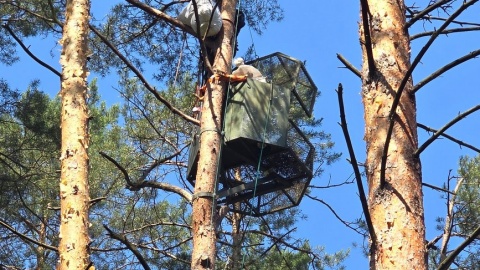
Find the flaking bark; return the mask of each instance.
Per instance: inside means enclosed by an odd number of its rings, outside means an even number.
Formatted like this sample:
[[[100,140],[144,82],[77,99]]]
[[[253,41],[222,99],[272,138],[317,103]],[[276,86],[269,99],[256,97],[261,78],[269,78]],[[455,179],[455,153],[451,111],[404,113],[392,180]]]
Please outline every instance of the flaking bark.
[[[90,4],[89,0],[68,0],[66,6],[66,19],[63,29],[63,35],[61,40],[62,50],[60,61],[62,68],[61,90],[60,94],[62,99],[61,124],[62,139],[61,154],[60,205],[61,206],[59,244],[59,260],[56,269],[90,269],[89,248],[90,239],[88,234],[89,222],[88,216],[89,206],[88,165],[89,160],[87,151],[89,142],[87,126],[88,122],[88,111],[86,103],[87,95],[87,76],[86,59],[88,47],[88,25]]]
[[[203,100],[204,100],[200,122],[200,154],[194,194],[203,194],[201,197],[194,196],[193,203],[192,223],[193,243],[191,270],[211,269],[215,269],[216,248],[215,215],[216,207],[214,198],[203,195],[207,194],[214,194],[216,187],[216,182],[218,163],[220,158],[222,139],[221,135],[222,125],[222,106],[227,86],[227,82],[220,82],[219,84],[211,83],[207,83],[207,89]],[[231,60],[233,56],[232,45],[232,38],[234,38],[234,28],[233,24],[237,0],[223,0],[220,7],[223,21],[223,26],[218,36],[212,49],[215,55],[213,67],[215,72],[227,74],[231,74]]]
[[[367,51],[363,42],[364,33],[362,24],[359,29],[362,42],[363,59],[362,82],[362,96],[364,107],[365,129],[365,139],[367,146],[367,155],[366,170],[369,188],[369,209],[377,241],[371,244],[370,269],[426,269],[425,227],[424,222],[423,197],[421,186],[421,161],[413,155],[418,147],[418,139],[416,131],[416,106],[411,77],[401,97],[399,105],[393,118],[389,117],[391,106],[403,78],[410,65],[410,49],[409,38],[405,25],[405,7],[403,1],[369,0],[368,4],[369,12],[369,22],[375,71],[369,70]],[[380,184],[382,154],[386,139],[389,121],[395,122],[388,151],[384,186]]]

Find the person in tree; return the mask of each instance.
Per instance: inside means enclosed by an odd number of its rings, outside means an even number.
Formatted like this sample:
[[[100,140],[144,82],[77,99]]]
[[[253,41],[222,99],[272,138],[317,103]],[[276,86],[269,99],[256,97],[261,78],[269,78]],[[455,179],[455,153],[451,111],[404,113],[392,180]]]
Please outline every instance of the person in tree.
[[[262,82],[266,82],[265,78],[259,70],[254,67],[250,65],[246,65],[243,58],[238,58],[233,61],[233,62],[237,69],[235,69],[232,73],[232,75],[239,76],[246,76],[249,78]]]

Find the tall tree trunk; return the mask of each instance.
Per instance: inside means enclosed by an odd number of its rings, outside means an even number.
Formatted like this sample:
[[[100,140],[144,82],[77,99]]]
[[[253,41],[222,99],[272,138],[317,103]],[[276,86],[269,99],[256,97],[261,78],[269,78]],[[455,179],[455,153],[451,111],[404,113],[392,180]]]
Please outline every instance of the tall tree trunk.
[[[413,156],[418,146],[418,139],[416,131],[416,107],[414,95],[411,91],[413,82],[410,78],[401,97],[393,120],[394,126],[388,151],[385,173],[385,181],[383,187],[380,182],[381,174],[381,161],[390,120],[389,116],[392,104],[404,75],[410,66],[410,51],[409,36],[405,26],[405,7],[403,1],[368,0],[368,5],[373,61],[375,69],[369,65],[366,40],[362,40],[363,62],[362,90],[365,124],[365,139],[367,146],[367,156],[366,169],[369,188],[369,208],[376,238],[371,248],[370,269],[427,269],[426,257],[423,200],[421,185],[421,161]],[[365,37],[362,23],[360,29],[361,39]]]
[[[87,269],[90,262],[89,257],[89,237],[88,233],[89,221],[88,217],[89,203],[88,168],[88,155],[87,150],[89,141],[87,128],[88,120],[88,111],[86,103],[87,93],[87,76],[86,59],[88,47],[88,25],[90,4],[89,0],[67,0],[66,9],[66,19],[63,29],[63,35],[60,41],[63,48],[60,60],[62,67],[61,94],[62,100],[61,123],[62,139],[61,154],[61,172],[60,195],[61,215],[59,253],[59,262],[56,269]]]
[[[218,84],[212,83],[207,83],[207,89],[204,97],[204,101],[200,123],[200,155],[194,193],[192,219],[193,241],[192,261],[191,270],[210,269],[215,269],[216,249],[215,215],[216,207],[216,201],[211,195],[215,193],[218,164],[220,157],[222,139],[221,135],[222,125],[222,118],[223,114],[222,109],[227,83],[222,81]],[[215,43],[213,50],[215,54],[213,69],[217,72],[231,74],[231,60],[233,56],[232,49],[232,40],[234,37],[234,28],[233,24],[237,0],[222,0],[220,5],[223,22],[223,26]]]

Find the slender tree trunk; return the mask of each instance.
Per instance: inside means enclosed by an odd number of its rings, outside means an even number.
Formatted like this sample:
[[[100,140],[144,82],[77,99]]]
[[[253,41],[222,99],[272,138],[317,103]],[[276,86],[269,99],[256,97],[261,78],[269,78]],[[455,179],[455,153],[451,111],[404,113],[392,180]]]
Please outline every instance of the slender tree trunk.
[[[229,269],[236,270],[240,270],[242,261],[241,259],[241,255],[243,235],[241,231],[241,222],[243,215],[234,211],[232,214],[232,256],[231,254],[232,267]],[[241,168],[235,168],[235,181],[241,181]],[[240,210],[241,206],[239,202],[236,202],[233,206],[236,211]]]
[[[243,235],[241,229],[241,224],[242,214],[233,212],[235,213],[232,213],[232,257],[231,255],[232,267],[229,269],[236,270],[240,270],[241,268],[242,260],[242,256],[241,252],[242,248],[242,241]],[[234,206],[236,210],[240,210],[240,203],[235,203]]]
[[[40,246],[39,245],[36,249],[37,265],[35,269],[36,270],[40,270],[45,268],[45,248]],[[45,243],[46,237],[46,228],[45,224],[47,224],[47,218],[44,216],[42,216],[42,220],[39,225],[40,228],[39,228],[38,232],[39,236],[38,238],[41,243]]]
[[[62,100],[61,123],[62,136],[61,157],[61,172],[60,195],[61,215],[59,253],[59,262],[56,269],[87,269],[90,262],[89,257],[89,237],[88,233],[89,221],[88,217],[89,205],[88,168],[88,132],[87,128],[88,120],[88,111],[86,103],[87,91],[87,76],[86,59],[88,47],[88,25],[90,4],[89,0],[67,0],[66,9],[66,19],[63,29],[63,35],[60,42],[63,47],[60,62],[62,66],[61,96]]]
[[[366,169],[369,188],[369,208],[377,241],[371,245],[370,269],[426,269],[425,227],[424,223],[423,196],[421,186],[421,161],[413,156],[418,146],[418,139],[416,131],[416,107],[411,78],[405,88],[396,111],[396,116],[392,119],[395,123],[388,151],[385,174],[385,183],[383,188],[380,184],[382,154],[390,121],[389,116],[393,101],[404,75],[410,66],[410,48],[408,32],[405,27],[405,7],[403,1],[383,0],[368,0],[370,32],[372,43],[373,60],[376,69],[369,73],[369,65],[365,40],[362,40],[363,60],[362,93],[365,123],[365,139],[367,146],[367,156]],[[365,38],[363,26],[361,23],[360,30],[361,39]]]
[[[192,262],[191,267],[192,270],[209,269],[215,269],[216,250],[215,213],[216,209],[215,200],[212,196],[215,192],[218,163],[220,156],[222,140],[221,134],[222,126],[222,106],[227,85],[224,81],[218,84],[207,83],[207,89],[204,97],[204,101],[200,123],[200,155],[194,193],[192,218],[193,240]],[[234,36],[234,28],[233,24],[237,0],[223,0],[220,7],[222,12],[223,26],[216,41],[213,50],[215,53],[215,58],[213,67],[216,72],[230,74],[231,70],[232,48],[232,39]]]

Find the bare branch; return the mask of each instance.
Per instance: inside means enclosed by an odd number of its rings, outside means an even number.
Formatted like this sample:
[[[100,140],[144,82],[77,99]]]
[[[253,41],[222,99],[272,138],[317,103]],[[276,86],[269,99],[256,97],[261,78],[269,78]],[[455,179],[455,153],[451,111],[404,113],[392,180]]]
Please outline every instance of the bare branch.
[[[452,2],[452,0],[443,0],[434,3],[426,8],[420,12],[416,13],[406,24],[406,29],[407,29],[411,26],[417,21],[421,19],[426,15],[432,11],[436,9],[449,2]]]
[[[337,91],[338,98],[340,111],[341,125],[349,153],[351,159],[351,163],[354,171],[358,190],[361,203],[370,236],[373,243],[376,243],[376,237],[373,225],[371,219],[368,207],[368,204],[363,186],[360,172],[353,147],[348,130],[344,107],[343,98],[343,88],[342,84],[339,84]]]
[[[106,224],[103,224],[103,227],[107,230],[110,237],[119,241],[127,247],[136,257],[139,261],[143,267],[144,269],[149,270],[151,269],[145,260],[136,247],[136,246],[131,243],[124,234],[119,234],[114,232],[110,229],[108,227]]]
[[[9,225],[2,220],[0,220],[0,225],[4,227],[10,231],[14,234],[18,236],[23,239],[33,243],[44,248],[57,252],[58,252],[58,249],[56,247],[45,244],[38,241],[23,234],[19,232]]]
[[[441,75],[452,68],[462,63],[477,57],[479,54],[480,56],[480,50],[476,50],[471,52],[466,55],[455,60],[446,65],[434,72],[424,79],[418,83],[412,88],[412,92],[415,93],[419,90],[425,85]]]
[[[337,59],[338,59],[344,64],[346,68],[353,72],[357,77],[361,78],[361,72],[357,69],[340,54],[337,53]]]
[[[440,135],[460,145],[461,146],[465,147],[477,152],[478,153],[480,153],[480,149],[472,145],[468,144],[453,137],[445,133],[443,133]],[[432,128],[431,128],[419,123],[417,123],[417,126],[427,131],[435,133],[438,131]]]
[[[454,261],[457,256],[471,243],[480,235],[480,225],[471,235],[454,250],[453,250],[447,258],[441,262],[437,269],[438,270],[447,270]]]
[[[387,132],[384,148],[382,154],[381,167],[380,174],[380,184],[385,183],[386,166],[389,146],[391,139],[395,122],[396,111],[399,104],[400,100],[402,94],[405,89],[405,87],[417,65],[419,64],[422,58],[441,32],[445,30],[448,25],[465,10],[472,5],[480,0],[469,0],[471,1],[464,2],[441,26],[430,38],[415,58],[410,67],[407,71],[397,91],[393,102],[391,108],[389,115],[389,126]]]
[[[455,194],[453,193],[449,190],[438,187],[427,183],[422,182],[422,185],[430,188],[436,190],[451,194]]]
[[[361,5],[362,23],[364,35],[364,44],[367,57],[368,67],[368,73],[369,77],[372,77],[373,73],[376,70],[375,63],[373,56],[373,51],[372,46],[370,29],[369,16],[370,10],[369,12],[368,1],[366,0],[360,0]]]
[[[123,173],[125,181],[127,182],[127,187],[129,190],[136,191],[146,187],[150,187],[159,189],[170,192],[173,192],[179,195],[185,199],[190,202],[192,201],[192,194],[188,191],[184,189],[174,185],[167,183],[151,181],[144,181],[147,174],[143,174],[141,178],[141,182],[136,183],[132,182],[126,169],[121,165],[114,159],[107,154],[103,152],[99,152],[100,155],[105,158],[111,162]],[[152,168],[156,167],[161,162],[154,162],[146,171],[150,172]],[[175,154],[166,158],[161,160],[167,160],[173,158],[171,157],[179,154],[175,152]]]
[[[352,222],[345,221],[345,220],[341,218],[333,208],[332,206],[331,206],[323,200],[313,196],[306,194],[307,197],[315,201],[319,202],[327,207],[338,220],[347,227],[359,234],[363,236],[365,236],[365,234],[356,228],[351,225]]]
[[[446,35],[453,33],[465,32],[474,31],[479,31],[480,29],[480,27],[476,26],[476,27],[455,28],[444,30],[439,34]],[[410,39],[411,41],[419,38],[433,35],[436,32],[434,31],[426,31],[428,32],[423,32],[418,34],[412,35],[411,34]]]
[[[166,191],[175,193],[181,196],[189,202],[193,201],[192,200],[192,194],[186,190],[177,186],[168,183],[162,182],[149,181],[145,181],[138,185],[136,186],[141,187],[150,187],[163,190]]]
[[[438,249],[435,245],[442,237],[442,235],[437,235],[435,238],[428,242],[427,243],[426,245],[427,249]]]
[[[181,30],[190,34],[195,37],[200,38],[193,30],[193,29],[188,26],[184,24],[179,20],[170,16],[167,14],[146,4],[136,0],[126,0],[126,1],[134,6],[139,8],[146,12],[147,13],[160,19],[171,25],[181,29]]]
[[[451,121],[444,126],[439,130],[419,147],[420,148],[416,150],[414,154],[415,157],[419,157],[419,156],[426,148],[449,128],[470,114],[478,110],[480,110],[480,105],[478,105],[474,107],[461,114],[460,114]]]
[[[91,25],[89,25],[90,29],[110,48],[139,79],[143,84],[147,90],[153,94],[156,98],[175,114],[179,115],[181,117],[185,120],[196,125],[199,125],[199,121],[193,117],[189,116],[180,110],[175,107],[168,101],[162,96],[160,94],[155,88],[151,86],[142,74],[112,43],[95,28]]]
[[[456,194],[462,183],[464,178],[460,178],[457,183],[452,194],[450,198],[450,193],[447,194],[447,210],[443,234],[443,238],[440,250],[440,260],[443,261],[446,257],[447,249],[448,245],[454,225],[454,208],[455,204]],[[449,189],[451,178],[449,174],[448,180],[448,184],[447,189]]]
[[[53,72],[55,74],[60,78],[62,77],[61,73],[51,66],[41,60],[32,53],[23,43],[15,34],[12,30],[8,25],[9,24],[3,24],[2,27],[6,29],[8,32],[28,55],[34,60],[42,66]]]

